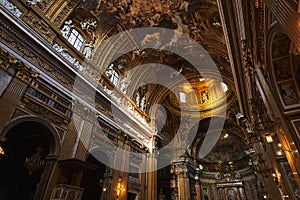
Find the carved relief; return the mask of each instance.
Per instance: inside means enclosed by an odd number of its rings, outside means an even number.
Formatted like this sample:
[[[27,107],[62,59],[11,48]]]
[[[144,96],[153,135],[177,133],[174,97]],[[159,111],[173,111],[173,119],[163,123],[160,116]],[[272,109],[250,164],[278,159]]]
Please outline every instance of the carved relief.
[[[79,0],[73,0],[71,1],[70,1],[57,17],[54,21],[54,24],[59,27],[61,26],[61,25],[65,20],[68,15],[69,15],[79,2]]]
[[[45,13],[49,8],[51,5],[51,1],[53,0],[42,0],[38,5],[38,6],[42,11],[43,12]]]
[[[50,121],[56,124],[61,126],[65,126],[67,123],[63,118],[56,115],[51,112],[47,109],[37,105],[32,102],[29,102],[26,106],[26,108],[33,112]]]
[[[45,39],[50,43],[52,43],[56,35],[55,35],[54,31],[51,30],[48,24],[36,16],[29,12],[25,14],[21,17],[24,22],[26,23],[38,33]]]

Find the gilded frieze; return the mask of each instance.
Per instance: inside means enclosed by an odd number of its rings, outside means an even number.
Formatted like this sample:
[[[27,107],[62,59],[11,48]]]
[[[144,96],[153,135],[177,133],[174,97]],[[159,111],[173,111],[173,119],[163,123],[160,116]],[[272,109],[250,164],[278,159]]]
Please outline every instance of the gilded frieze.
[[[16,49],[17,49],[23,54],[32,60],[32,61],[40,66],[51,74],[61,82],[70,88],[74,87],[73,86],[73,83],[67,80],[57,71],[51,67],[43,61],[38,57],[36,56],[30,51],[25,48],[24,47],[21,43],[16,41],[15,39],[1,31],[0,33],[0,37],[6,41],[13,47]],[[2,64],[1,65],[2,67]]]
[[[55,38],[56,34],[52,31],[47,23],[42,20],[37,16],[30,12],[26,13],[23,13],[25,14],[21,16],[22,20],[26,23],[32,28],[46,40],[50,43],[52,43]]]

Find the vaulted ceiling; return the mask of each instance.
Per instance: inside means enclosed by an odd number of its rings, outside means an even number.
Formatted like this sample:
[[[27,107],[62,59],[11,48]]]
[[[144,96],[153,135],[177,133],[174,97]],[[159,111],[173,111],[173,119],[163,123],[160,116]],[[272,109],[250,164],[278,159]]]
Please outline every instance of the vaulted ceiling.
[[[152,120],[153,118],[155,126],[159,133],[160,141],[160,146],[164,146],[173,139],[178,131],[183,131],[180,127],[183,118],[187,118],[186,126],[190,128],[204,119],[214,116],[221,116],[222,112],[236,109],[238,106],[236,101],[234,84],[232,78],[232,74],[228,58],[222,26],[216,1],[212,0],[174,1],[162,1],[156,0],[146,1],[134,0],[112,1],[99,1],[87,0],[80,4],[70,17],[74,22],[74,26],[79,26],[80,22],[86,18],[91,18],[97,21],[98,26],[92,35],[90,33],[90,40],[102,41],[124,31],[145,27],[155,27],[171,29],[180,33],[190,38],[204,48],[205,54],[199,55],[200,58],[210,57],[216,66],[221,76],[217,76],[210,74],[205,77],[198,72],[194,65],[175,53],[157,48],[145,48],[142,43],[136,43],[136,50],[131,51],[124,54],[115,56],[112,62],[117,66],[123,65],[118,70],[119,73],[127,76],[127,72],[142,65],[147,65],[147,69],[134,75],[130,74],[132,85],[138,82],[146,82],[145,86],[141,87],[137,87],[131,86],[134,90],[126,93],[135,101],[137,91],[147,96],[147,104],[146,111]],[[184,51],[188,51],[188,43],[186,45],[183,37],[164,38],[158,32],[152,32],[145,35],[141,34],[141,38],[133,38],[138,41],[149,42],[154,41],[166,44],[172,47],[176,43],[184,46]],[[158,65],[165,65],[175,69],[166,76]],[[154,84],[160,81],[160,76],[172,83],[170,87],[165,87],[164,83]],[[185,102],[180,101],[179,91],[185,93]],[[183,77],[184,81],[180,81],[180,77]],[[96,45],[102,45],[99,41]],[[159,108],[154,106],[160,104]]]

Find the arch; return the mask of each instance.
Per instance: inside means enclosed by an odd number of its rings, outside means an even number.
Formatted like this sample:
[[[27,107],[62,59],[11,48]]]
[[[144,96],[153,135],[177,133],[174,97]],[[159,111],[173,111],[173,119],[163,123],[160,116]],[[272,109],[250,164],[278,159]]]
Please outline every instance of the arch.
[[[108,155],[104,152],[103,152],[101,148],[97,147],[94,147],[90,149],[86,155],[86,161],[89,156],[93,156],[97,159],[98,156],[105,156],[106,163],[102,163],[108,166],[112,166],[109,164],[112,164],[110,163],[114,161],[110,159],[109,160],[109,155]],[[100,163],[103,158],[97,160],[99,160]]]
[[[268,65],[271,68],[266,68],[269,76],[271,85],[277,89],[275,93],[276,97],[281,103],[281,109],[285,110],[295,106],[299,105],[300,101],[299,96],[299,83],[297,84],[297,69],[299,72],[299,65],[297,59],[299,60],[299,57],[291,54],[291,41],[288,36],[280,28],[277,24],[272,27],[268,33],[267,40],[267,53],[266,51]]]
[[[198,153],[202,147],[204,138],[208,135],[211,137],[215,138],[216,142],[211,145],[216,145],[220,138],[226,134],[230,134],[235,136],[236,137],[241,139],[245,144],[246,146],[247,142],[247,138],[245,134],[241,128],[237,126],[232,122],[231,123],[229,119],[226,119],[224,126],[222,130],[218,129],[213,130],[209,132],[207,127],[210,122],[211,118],[212,117],[209,117],[204,119],[199,122],[201,125],[198,126],[197,134],[192,144],[191,148],[192,152],[191,153],[191,157],[195,160],[199,159],[198,158]],[[221,118],[217,116],[214,116],[216,119]],[[214,149],[212,148],[209,150],[211,151]],[[194,126],[190,129],[193,130]]]
[[[8,159],[5,160],[4,181],[11,183],[3,191],[9,193],[9,198],[12,199],[14,198],[19,199],[24,197],[30,199],[35,198],[39,199],[43,197],[47,184],[43,184],[48,180],[52,172],[54,165],[53,165],[60,152],[60,138],[55,128],[48,122],[35,116],[23,116],[10,120],[1,135],[6,138],[5,144],[10,149]],[[14,192],[17,188],[21,192],[15,193]]]
[[[14,119],[8,122],[8,124],[5,128],[3,132],[2,131],[1,136],[6,137],[10,130],[19,125],[23,123],[29,122],[33,122],[39,124],[40,124],[49,130],[50,131],[46,133],[49,139],[50,145],[49,155],[47,156],[54,156],[58,157],[60,150],[60,137],[58,133],[54,127],[49,123],[37,117],[33,116],[25,116],[27,117],[22,116]]]

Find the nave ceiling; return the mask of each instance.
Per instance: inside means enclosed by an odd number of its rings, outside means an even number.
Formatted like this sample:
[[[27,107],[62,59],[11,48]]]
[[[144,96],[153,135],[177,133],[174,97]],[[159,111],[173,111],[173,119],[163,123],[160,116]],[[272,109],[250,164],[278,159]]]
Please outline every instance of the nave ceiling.
[[[177,131],[189,131],[180,129],[179,125],[183,116],[187,121],[182,126],[188,129],[198,123],[202,120],[214,116],[222,116],[226,112],[226,118],[237,112],[239,106],[236,97],[236,93],[223,32],[223,28],[216,1],[209,0],[177,1],[160,1],[156,0],[150,1],[129,0],[117,1],[98,1],[88,0],[81,2],[77,2],[76,6],[68,14],[63,22],[52,19],[62,34],[56,40],[62,48],[68,48],[68,53],[79,60],[84,60],[83,64],[92,65],[95,70],[107,70],[112,63],[121,80],[125,75],[131,78],[131,85],[126,94],[135,103],[138,94],[147,97],[147,105],[139,111],[147,120],[152,119],[152,124],[159,133],[159,146],[163,146],[173,139]],[[126,51],[126,44],[112,45],[116,50],[107,45],[107,52],[103,53],[102,47],[106,40],[124,31],[145,27],[164,28],[175,31],[180,34],[170,35],[170,38],[161,38],[162,33],[149,32],[145,38],[142,33],[140,38],[133,38],[132,42],[134,50]],[[154,47],[157,41],[166,44],[171,48],[175,45],[182,45],[186,54],[194,56],[201,61],[212,60],[218,71],[206,71],[199,73],[193,64],[189,62],[184,58],[169,51],[156,48],[145,48],[143,42],[148,43],[155,42],[147,46]],[[72,28],[78,30],[85,40],[84,45],[93,44],[95,49],[93,59],[86,59],[78,49],[66,45],[68,41],[62,31],[66,23],[70,23]],[[195,55],[190,50],[184,37],[191,39],[203,47],[203,53]],[[154,83],[159,79],[166,79],[170,84],[171,90],[158,84],[141,84],[147,78]],[[169,66],[173,71],[164,77],[154,64]],[[142,65],[147,65],[147,70],[138,71],[136,76],[127,73]],[[104,77],[109,89],[121,93],[119,88],[108,82],[110,78]],[[185,102],[180,102],[179,92],[183,92],[185,96]],[[47,7],[43,7],[43,3],[35,5],[47,13]],[[155,109],[155,105],[161,105],[159,109]],[[98,84],[103,86],[103,81]],[[179,77],[183,78],[184,82]]]
[[[105,40],[127,30],[146,27],[156,27],[174,30],[200,44],[205,50],[203,54],[197,55],[202,59],[211,58],[219,72],[207,72],[206,79],[196,70],[194,66],[185,59],[169,51],[158,49],[154,42],[159,42],[170,46],[175,45],[184,45],[184,51],[190,50],[183,36],[172,36],[168,38],[162,37],[163,33],[150,32],[144,37],[142,33],[140,38],[133,38],[135,50],[127,52],[124,47],[120,46],[116,53],[110,56],[111,61],[108,66],[103,64],[103,57],[97,57],[96,53],[92,62],[98,64],[100,68],[108,68],[112,63],[120,75],[130,77],[131,86],[126,94],[135,101],[137,93],[147,97],[147,105],[145,111],[154,122],[155,127],[159,133],[158,146],[162,147],[172,140],[178,131],[189,131],[181,129],[179,125],[183,117],[187,117],[186,127],[191,127],[203,119],[213,116],[220,116],[227,111],[236,111],[238,106],[235,95],[235,90],[220,18],[216,1],[201,1],[197,0],[191,1],[142,1],[134,0],[112,1],[94,1],[90,0],[80,3],[68,18],[76,26],[82,26],[81,22],[87,19],[95,20],[97,26],[83,32],[94,44],[97,53],[97,47],[101,46]],[[158,84],[149,84],[141,85],[145,82],[159,82],[162,73],[156,65],[167,65],[176,71],[165,76],[167,82],[171,84],[170,89]],[[185,102],[180,102],[179,91],[185,92]],[[137,71],[140,65],[147,65],[146,70]],[[143,43],[149,43],[155,48],[145,48]],[[186,83],[180,81],[179,76],[183,76]],[[128,74],[136,68],[135,75]],[[156,109],[156,104],[161,105]],[[189,52],[192,56],[194,52]]]

